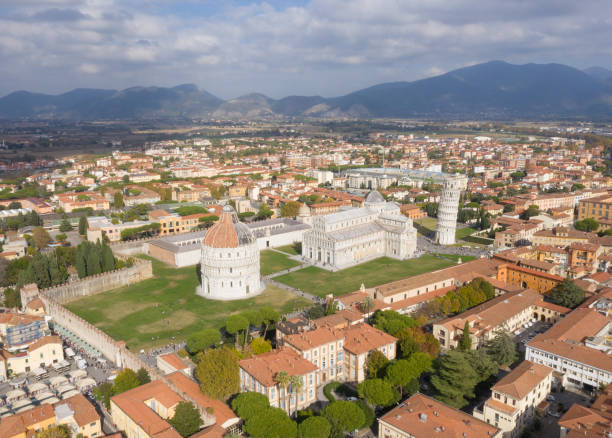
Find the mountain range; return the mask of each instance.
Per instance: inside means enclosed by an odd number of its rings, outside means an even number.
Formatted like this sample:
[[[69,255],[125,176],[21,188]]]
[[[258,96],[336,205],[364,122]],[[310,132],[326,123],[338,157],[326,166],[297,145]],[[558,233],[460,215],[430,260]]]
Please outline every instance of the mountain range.
[[[612,119],[612,71],[599,67],[592,67],[583,71],[561,64],[535,64],[515,65],[500,61],[492,61],[458,69],[438,76],[409,82],[383,83],[338,97],[326,98],[319,96],[290,96],[279,99],[273,99],[262,94],[252,93],[229,100],[223,100],[191,84],[180,85],[172,88],[158,87],[134,87],[122,90],[78,89],[59,95],[52,95],[19,91],[0,98],[0,118],[9,119],[35,118],[48,119],[76,119],[80,120],[111,119],[196,118],[229,119],[247,118],[254,119],[290,117],[421,118],[494,119],[515,118],[551,119],[558,118]]]

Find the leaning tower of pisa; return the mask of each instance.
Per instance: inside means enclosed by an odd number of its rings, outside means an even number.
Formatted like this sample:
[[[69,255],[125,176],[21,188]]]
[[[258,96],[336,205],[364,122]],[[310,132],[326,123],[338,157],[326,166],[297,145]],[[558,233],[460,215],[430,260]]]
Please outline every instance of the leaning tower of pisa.
[[[459,201],[461,190],[465,189],[467,182],[466,177],[452,177],[444,181],[438,209],[438,219],[435,238],[437,243],[444,245],[450,245],[455,243],[455,235]]]

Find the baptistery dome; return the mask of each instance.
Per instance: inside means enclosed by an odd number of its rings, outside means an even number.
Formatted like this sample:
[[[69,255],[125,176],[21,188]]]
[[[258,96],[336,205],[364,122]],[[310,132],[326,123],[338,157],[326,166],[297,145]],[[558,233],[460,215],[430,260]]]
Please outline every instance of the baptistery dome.
[[[220,218],[207,232],[202,243],[201,264],[202,284],[197,288],[197,293],[206,298],[221,300],[230,300],[247,298],[259,294],[263,289],[260,277],[260,257],[256,239],[250,229],[240,222],[234,209],[230,205],[225,205]]]

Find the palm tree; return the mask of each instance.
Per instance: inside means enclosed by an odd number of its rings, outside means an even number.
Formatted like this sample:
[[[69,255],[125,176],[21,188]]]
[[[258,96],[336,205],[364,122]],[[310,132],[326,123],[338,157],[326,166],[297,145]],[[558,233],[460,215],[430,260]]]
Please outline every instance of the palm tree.
[[[290,384],[292,389],[291,393],[295,393],[296,399],[296,409],[297,411],[298,399],[299,393],[301,392],[304,386],[304,381],[302,377],[303,376],[295,375],[290,378]]]
[[[282,371],[276,374],[276,381],[278,385],[279,385],[283,388],[284,392],[284,401],[287,406],[287,392],[288,388],[291,383],[291,378],[289,374],[285,371]]]

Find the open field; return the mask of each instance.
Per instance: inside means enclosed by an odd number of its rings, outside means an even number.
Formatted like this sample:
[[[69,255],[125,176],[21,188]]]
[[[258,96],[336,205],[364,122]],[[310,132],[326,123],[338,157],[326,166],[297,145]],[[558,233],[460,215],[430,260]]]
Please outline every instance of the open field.
[[[310,302],[295,296],[279,288],[269,287],[260,295],[250,299],[228,302],[209,300],[196,295],[195,291],[198,281],[194,267],[176,269],[152,259],[154,278],[131,285],[73,301],[67,305],[69,309],[118,340],[124,340],[132,350],[164,345],[170,342],[185,340],[190,333],[205,328],[221,328],[229,315],[264,306],[270,306],[283,313],[308,306]]]
[[[436,228],[437,224],[437,219],[435,218],[428,217],[426,218],[418,219],[414,220],[415,225],[419,225],[427,230],[432,234],[435,233]],[[471,235],[477,231],[476,229],[469,227],[462,228],[457,228],[455,236],[458,241],[466,237]]]
[[[283,246],[276,248],[277,250],[293,255],[299,255],[301,254],[297,252],[294,246],[295,245],[285,245],[287,246]]]
[[[294,267],[299,265],[300,263],[296,261],[291,259],[285,255],[272,250],[264,250],[260,252],[260,272],[262,276],[264,276]]]
[[[338,295],[358,290],[363,282],[367,288],[415,275],[436,270],[453,265],[453,261],[427,254],[417,258],[401,261],[385,257],[377,259],[349,268],[336,272],[332,272],[312,266],[287,274],[276,277],[275,280],[282,283],[321,297],[331,293]]]

